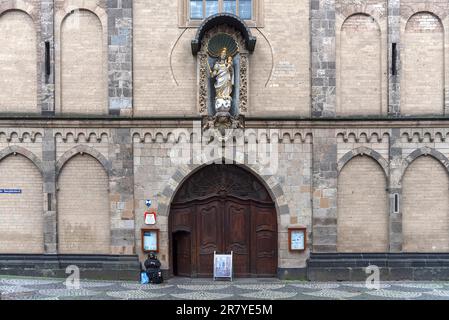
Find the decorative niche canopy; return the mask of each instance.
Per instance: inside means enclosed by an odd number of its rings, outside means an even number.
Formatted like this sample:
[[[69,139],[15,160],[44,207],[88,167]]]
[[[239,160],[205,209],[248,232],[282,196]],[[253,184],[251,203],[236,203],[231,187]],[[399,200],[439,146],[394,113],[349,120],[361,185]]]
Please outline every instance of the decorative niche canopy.
[[[191,43],[192,53],[197,56],[198,111],[203,118],[203,128],[218,128],[223,133],[223,129],[244,128],[244,118],[247,112],[248,104],[249,58],[249,54],[254,51],[256,42],[245,22],[236,15],[228,13],[218,13],[204,20]]]
[[[256,37],[252,36],[250,29],[246,25],[244,21],[239,17],[233,14],[229,13],[219,13],[206,18],[203,22],[199,27],[196,34],[195,38],[191,42],[192,55],[196,55],[200,51],[201,47],[201,43],[203,38],[208,31],[220,25],[227,25],[230,27],[232,27],[240,32],[244,40],[246,49],[251,53],[254,51],[256,43]]]

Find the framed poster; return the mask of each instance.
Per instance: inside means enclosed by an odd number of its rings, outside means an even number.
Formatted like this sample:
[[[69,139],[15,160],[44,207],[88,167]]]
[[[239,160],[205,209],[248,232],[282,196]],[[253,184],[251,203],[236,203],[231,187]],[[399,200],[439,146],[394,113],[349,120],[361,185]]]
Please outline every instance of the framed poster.
[[[233,254],[232,250],[230,254],[217,254],[214,250],[214,261],[213,268],[214,266],[213,275],[214,280],[217,278],[229,278],[232,282],[233,267],[232,258]]]
[[[147,253],[154,252],[159,252],[159,229],[141,229],[142,244],[142,248],[143,252]]]
[[[300,227],[296,228],[289,228],[288,230],[289,242],[289,250],[298,252],[305,251],[306,247],[306,228],[304,227]]]

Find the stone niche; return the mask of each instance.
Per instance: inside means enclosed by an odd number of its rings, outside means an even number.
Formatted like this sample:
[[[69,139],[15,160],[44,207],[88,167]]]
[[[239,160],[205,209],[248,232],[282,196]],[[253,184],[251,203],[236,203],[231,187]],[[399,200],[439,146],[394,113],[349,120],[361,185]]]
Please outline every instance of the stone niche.
[[[238,128],[244,125],[244,118],[248,111],[249,101],[248,89],[249,75],[249,55],[253,52],[256,42],[245,22],[235,15],[227,13],[220,13],[207,18],[198,29],[196,36],[192,41],[192,53],[197,56],[197,104],[198,110],[203,119],[203,128]],[[230,77],[232,85],[230,97],[221,99],[219,92],[215,86],[217,79],[214,75],[215,65],[220,59],[223,48],[226,48],[225,60],[231,67],[232,76]]]

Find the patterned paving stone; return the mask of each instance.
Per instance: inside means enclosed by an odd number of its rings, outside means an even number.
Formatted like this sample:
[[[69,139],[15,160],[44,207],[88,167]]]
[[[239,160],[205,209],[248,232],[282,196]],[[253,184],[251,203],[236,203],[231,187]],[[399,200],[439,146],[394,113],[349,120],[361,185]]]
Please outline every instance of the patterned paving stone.
[[[218,290],[222,290],[230,287],[232,285],[228,284],[224,284],[226,285],[220,284],[208,284],[194,285],[188,284],[190,285],[177,285],[178,288],[188,290],[199,291]]]
[[[234,295],[233,294],[229,294],[210,292],[206,292],[196,291],[198,292],[193,292],[177,294],[171,294],[171,297],[172,296],[179,299],[196,300],[211,300],[226,299],[230,298]]]
[[[79,288],[81,289],[47,289],[39,290],[39,294],[48,296],[65,297],[89,296],[93,296],[99,294],[100,293],[95,291]]]
[[[339,288],[340,285],[336,283],[293,283],[289,285],[299,288],[312,289],[334,289]]]
[[[106,293],[107,295],[111,297],[129,300],[132,299],[150,299],[159,298],[165,296],[165,294],[153,293],[141,290],[127,290],[125,291],[110,291]]]
[[[374,296],[376,296],[384,298],[403,299],[409,299],[421,297],[422,293],[416,292],[412,292],[393,290],[389,290],[379,289],[381,290],[377,290],[367,291],[366,294]]]
[[[241,296],[256,299],[265,299],[269,300],[282,299],[286,299],[291,298],[297,295],[297,292],[284,292],[267,290],[264,290],[260,291],[253,292],[247,293],[243,293],[239,295]]]
[[[131,283],[122,283],[121,286],[128,289],[139,290],[154,290],[165,289],[175,286],[173,285],[167,284],[161,283],[163,284],[149,284]]]
[[[304,292],[303,294],[311,296],[318,297],[336,299],[344,299],[353,298],[357,296],[361,295],[361,293],[353,292],[348,292],[339,290],[329,289],[322,289],[322,290],[314,292]]]
[[[61,280],[57,280],[29,279],[0,279],[0,283],[2,284],[15,285],[21,286],[26,285],[43,285],[56,284],[61,282]]]
[[[92,288],[109,287],[115,285],[115,283],[104,282],[90,281],[92,282],[81,281],[80,284],[81,288]]]
[[[236,287],[240,289],[251,290],[274,290],[283,288],[286,286],[283,284],[246,284],[244,285],[233,285]]]
[[[449,299],[449,290],[435,290],[428,292],[423,292],[426,294],[439,297],[448,297]]]
[[[135,281],[107,281],[81,280],[81,289],[69,289],[65,287],[63,279],[29,278],[14,278],[10,276],[3,278],[0,274],[0,291],[6,300],[67,300],[132,299],[183,299],[188,300],[243,299],[262,299],[266,300],[277,299],[405,299],[440,299],[449,300],[449,282],[435,282],[425,281],[421,282],[401,281],[380,282],[381,290],[367,289],[364,282],[321,282],[287,281],[264,279],[237,279],[232,282],[220,282],[209,279],[198,279],[172,278],[159,285],[153,284],[143,285]]]
[[[20,300],[52,300],[61,300],[57,297],[45,297],[37,295],[31,295],[33,296],[28,296],[20,297]]]
[[[0,293],[4,293],[2,294],[9,293],[15,293],[32,292],[38,290],[19,286],[12,286],[8,285],[6,286],[0,286]]]
[[[440,284],[428,283],[400,283],[396,285],[398,286],[408,288],[428,289],[440,289],[444,287],[444,286]]]
[[[356,288],[372,290],[371,288],[367,288],[366,283],[342,283],[343,286]],[[391,284],[388,284],[382,283],[380,284],[379,285],[379,289],[387,289],[391,287]]]

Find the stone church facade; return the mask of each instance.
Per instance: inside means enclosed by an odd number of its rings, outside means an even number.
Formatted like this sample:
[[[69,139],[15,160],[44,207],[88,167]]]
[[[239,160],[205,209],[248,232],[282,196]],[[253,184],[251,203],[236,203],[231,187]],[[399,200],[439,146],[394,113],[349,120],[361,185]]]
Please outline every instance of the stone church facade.
[[[237,276],[351,280],[366,279],[365,266],[378,265],[382,279],[445,279],[449,274],[449,107],[449,33],[448,0],[281,0],[218,0],[214,1],[162,0],[0,0],[0,273],[64,276],[66,265],[79,265],[83,277],[135,278],[146,255],[142,247],[142,229],[159,229],[158,256],[167,275],[208,276],[213,251],[234,251],[238,262]],[[214,87],[208,70],[217,57],[211,56],[212,41],[224,41],[223,33],[235,45],[232,105],[228,114],[220,118],[214,109]],[[296,227],[306,228],[306,251],[289,251],[288,229]],[[145,225],[143,212],[156,211],[156,225]],[[216,167],[211,162],[227,164]]]

